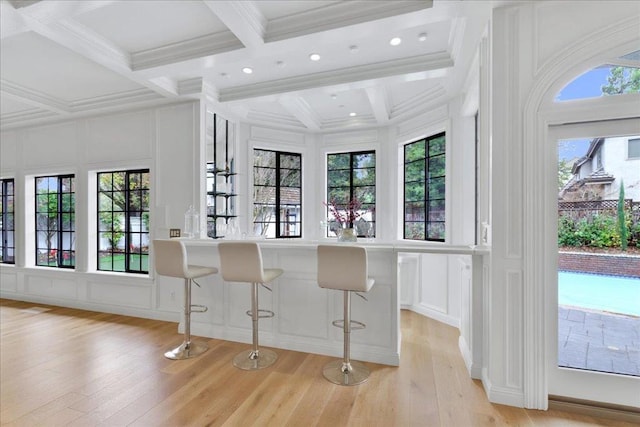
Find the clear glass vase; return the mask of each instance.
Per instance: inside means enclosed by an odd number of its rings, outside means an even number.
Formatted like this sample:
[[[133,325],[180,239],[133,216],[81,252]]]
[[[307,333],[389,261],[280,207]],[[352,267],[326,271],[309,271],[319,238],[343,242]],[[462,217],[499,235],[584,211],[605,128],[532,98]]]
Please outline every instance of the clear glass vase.
[[[357,242],[357,234],[355,229],[353,228],[340,228],[339,230],[338,228],[337,238],[338,242]]]

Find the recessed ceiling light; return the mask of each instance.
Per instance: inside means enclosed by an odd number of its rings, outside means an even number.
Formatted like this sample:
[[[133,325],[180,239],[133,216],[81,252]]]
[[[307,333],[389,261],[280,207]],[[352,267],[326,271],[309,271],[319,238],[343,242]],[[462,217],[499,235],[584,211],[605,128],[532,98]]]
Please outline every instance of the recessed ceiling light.
[[[402,40],[402,39],[398,37],[395,37],[391,39],[389,43],[393,46],[397,46],[397,45],[401,44]]]
[[[331,99],[336,99],[337,97],[337,95],[336,94],[332,94],[330,95]]]
[[[357,45],[351,45],[349,48],[350,52],[353,53],[357,53],[359,49]]]
[[[352,112],[348,114],[350,115],[348,116],[354,117],[358,114],[354,112]]]
[[[423,33],[418,34],[418,40],[422,42],[426,40],[427,38],[427,33],[423,32]]]
[[[246,74],[251,74],[253,72],[252,68],[248,67],[245,67],[241,70]]]
[[[313,53],[309,55],[310,60],[315,61],[319,61],[320,59],[320,55],[316,53]]]

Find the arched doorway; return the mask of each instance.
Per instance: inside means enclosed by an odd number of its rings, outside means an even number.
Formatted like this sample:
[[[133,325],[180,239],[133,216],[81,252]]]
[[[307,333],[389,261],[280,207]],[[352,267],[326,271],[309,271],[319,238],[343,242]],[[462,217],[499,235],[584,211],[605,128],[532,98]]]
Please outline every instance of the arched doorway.
[[[532,297],[525,300],[525,327],[525,351],[544,348],[544,358],[530,358],[525,361],[525,381],[532,385],[528,390],[528,406],[534,407],[549,396],[560,396],[589,401],[628,406],[640,407],[640,398],[637,392],[640,386],[640,378],[636,377],[559,368],[557,353],[558,344],[557,251],[557,199],[558,195],[557,170],[557,140],[563,138],[627,135],[640,133],[639,95],[635,94],[578,101],[562,105],[554,101],[559,90],[575,77],[590,69],[637,50],[639,34],[632,23],[626,28],[619,28],[604,37],[592,40],[586,38],[582,43],[586,48],[560,58],[548,65],[537,81],[525,110],[525,125],[526,156],[530,161],[525,166],[525,185],[533,183],[543,175],[545,193],[525,199],[525,222],[542,233],[524,244],[529,256],[529,263],[525,279],[525,286]],[[534,376],[542,374],[544,380],[540,381]],[[535,317],[540,315],[541,308],[545,316]]]

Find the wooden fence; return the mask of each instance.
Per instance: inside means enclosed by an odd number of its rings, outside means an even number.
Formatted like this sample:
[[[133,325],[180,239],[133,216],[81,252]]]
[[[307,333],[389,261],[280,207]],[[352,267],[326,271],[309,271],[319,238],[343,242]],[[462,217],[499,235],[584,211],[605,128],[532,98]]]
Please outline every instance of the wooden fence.
[[[558,202],[558,215],[570,217],[575,221],[598,214],[604,214],[613,216],[617,215],[617,208],[618,200],[602,200],[598,201],[582,201],[568,202],[564,201]],[[625,210],[630,211],[633,224],[640,222],[640,202],[625,198],[624,202]]]

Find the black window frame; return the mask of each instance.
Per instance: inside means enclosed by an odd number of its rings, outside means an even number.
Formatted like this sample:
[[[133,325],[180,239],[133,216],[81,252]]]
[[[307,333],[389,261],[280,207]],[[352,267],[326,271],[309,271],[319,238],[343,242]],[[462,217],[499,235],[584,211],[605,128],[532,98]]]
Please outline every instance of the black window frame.
[[[302,234],[303,220],[302,216],[303,202],[302,179],[302,154],[293,152],[265,149],[257,147],[253,149],[253,185],[254,191],[253,204],[254,218],[253,222],[255,234],[256,224],[263,224],[263,230],[266,224],[275,224],[275,236],[271,239],[286,238],[301,238]],[[298,209],[298,216],[299,220],[289,221],[280,217],[283,209],[287,206],[297,206],[284,203],[282,193],[284,188],[297,188],[300,195]],[[256,187],[273,187],[275,194],[275,205],[268,203],[256,203]],[[256,205],[273,206],[276,217],[274,221],[256,221],[255,211]],[[275,157],[275,168],[261,165],[256,165],[256,151],[274,153]],[[274,169],[274,174],[273,185],[266,185],[262,183],[256,183],[256,179],[260,174],[257,173],[257,169]],[[299,186],[282,186],[282,180],[286,176],[282,169],[292,171],[297,171],[299,179]],[[291,168],[283,168],[281,160],[283,156],[291,156],[298,157],[299,169]],[[296,224],[299,231],[297,234],[286,234],[286,230],[282,230],[289,224]]]
[[[34,182],[35,192],[35,247],[36,265],[46,267],[75,269],[75,263],[75,206],[75,174],[70,174],[62,175],[40,176],[35,178]],[[47,237],[47,248],[39,247],[39,236],[41,232],[54,234],[59,247],[53,248],[51,244],[51,239]],[[47,180],[47,191],[42,193],[38,187],[39,180]],[[40,209],[41,205],[38,200],[44,195],[47,199],[45,211]],[[49,195],[54,195],[56,204],[54,210],[50,210]],[[46,214],[48,218],[44,226],[39,220],[39,214]],[[54,190],[48,185],[51,180],[56,181]],[[68,248],[64,246],[65,236],[70,240]],[[65,228],[65,215],[69,220],[69,226]],[[69,185],[65,187],[65,180],[69,180]],[[65,202],[66,197],[70,200]],[[44,253],[39,251],[45,249]],[[66,187],[68,191],[63,191]]]
[[[377,202],[377,158],[376,149],[359,151],[327,153],[326,157],[327,171],[327,204],[335,203],[334,199],[331,195],[333,190],[348,189],[349,199],[347,203],[357,197],[358,188],[373,187],[373,202],[366,203],[361,200],[362,205],[360,211],[371,211],[372,220],[367,222],[371,227],[370,232],[366,234],[357,228],[351,220],[347,225],[349,228],[354,227],[356,228],[357,237],[367,237],[374,238],[376,234],[376,211],[375,207]],[[366,185],[360,185],[353,183],[356,179],[354,171],[368,169],[373,170],[373,183]],[[330,169],[330,156],[343,156],[349,155],[349,168],[336,168]],[[342,185],[331,185],[331,172],[341,172],[348,171],[348,186]],[[357,157],[362,155],[373,155],[373,167],[355,167]],[[331,217],[329,205],[327,206],[327,218]],[[327,229],[327,238],[331,230],[331,225]],[[347,206],[342,206],[341,210],[345,210]],[[339,201],[336,205],[343,205]]]
[[[131,218],[135,217],[134,213],[138,213],[142,225],[145,214],[150,223],[149,199],[150,195],[151,177],[149,169],[135,169],[131,170],[107,171],[97,173],[97,213],[96,217],[97,229],[97,243],[96,247],[97,259],[97,271],[140,274],[149,274],[149,249],[150,227],[144,232],[141,228],[136,231],[131,229]],[[121,212],[124,217],[124,229],[117,233],[123,233],[124,243],[123,249],[124,259],[124,270],[115,270],[114,252],[113,246],[108,250],[100,250],[101,238],[105,235],[115,233],[113,225],[113,216],[115,212]],[[111,210],[101,210],[101,195],[107,193],[123,193],[124,201],[123,211],[114,210],[113,203],[113,197],[110,197],[112,204]],[[112,174],[111,185],[113,189],[113,175],[118,174],[124,174],[125,187],[120,190],[101,190],[101,176]],[[142,187],[135,189],[131,189],[131,176],[147,174],[148,187]],[[101,225],[101,213],[111,213],[111,230],[102,230]],[[139,245],[136,252],[132,237],[138,235],[138,241],[142,243],[144,234],[147,236],[147,242],[146,251],[143,252],[143,246]],[[111,254],[111,268],[101,268],[101,258],[103,254]],[[132,193],[137,192],[140,200],[140,209],[134,211],[131,206]],[[131,261],[132,255],[139,255],[139,269],[132,268]],[[143,202],[145,194],[147,199],[146,210]],[[146,257],[146,270],[142,268]],[[140,184],[146,181],[140,176]]]
[[[416,140],[404,145],[403,150],[403,239],[408,240],[412,240],[442,242],[446,242],[446,203],[447,193],[446,178],[447,148],[446,132],[440,132],[440,133]],[[422,202],[424,211],[421,212],[423,219],[422,221],[407,221],[408,216],[407,205],[413,202],[418,203]],[[424,161],[424,176],[417,180],[407,181],[407,166],[420,163]],[[407,200],[407,184],[423,183],[423,199]],[[420,157],[407,162],[407,151],[412,145],[421,143],[424,142],[425,146],[424,157]],[[407,230],[410,224],[424,225],[424,238],[417,238],[408,236]],[[431,172],[432,163],[435,164],[435,157],[441,157],[445,163],[441,165],[443,174],[434,176]],[[440,138],[444,138],[442,150],[432,155],[429,148],[430,142]],[[432,202],[441,202],[442,208],[440,213],[441,219],[436,220],[432,219]],[[441,198],[432,193],[432,180],[442,180]],[[430,233],[432,224],[442,224],[442,237]],[[412,209],[412,213],[419,212],[419,209]]]
[[[12,178],[0,179],[1,217],[0,229],[1,241],[1,248],[2,252],[0,258],[0,263],[7,264],[15,264],[15,255],[16,251],[15,244],[15,180]],[[13,246],[8,246],[9,238],[10,234],[13,242]],[[7,229],[7,224],[12,224],[11,228]],[[9,249],[13,254],[12,258],[9,255]],[[12,216],[12,220],[9,222],[9,216]],[[9,198],[12,197],[11,203],[9,203]]]

